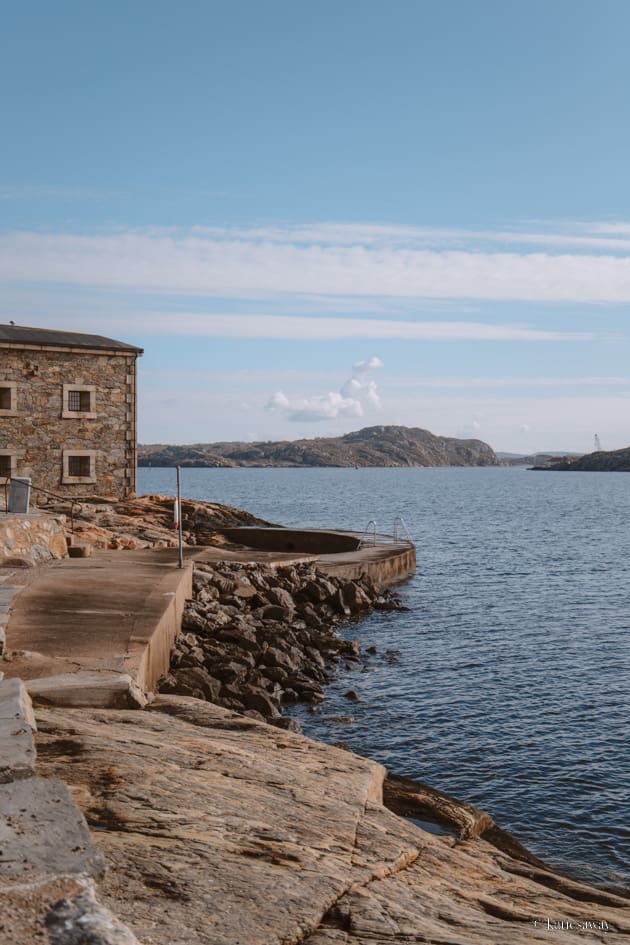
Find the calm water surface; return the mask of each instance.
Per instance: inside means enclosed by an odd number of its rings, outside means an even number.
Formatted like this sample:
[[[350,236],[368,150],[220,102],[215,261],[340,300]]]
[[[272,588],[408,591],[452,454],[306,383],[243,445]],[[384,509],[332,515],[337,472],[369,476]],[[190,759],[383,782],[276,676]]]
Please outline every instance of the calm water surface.
[[[593,881],[630,888],[630,749],[626,728],[630,698],[630,474],[535,473],[520,469],[204,469],[183,471],[183,493],[188,496],[239,506],[278,524],[361,529],[374,518],[380,531],[391,531],[394,515],[402,514],[418,549],[417,575],[399,590],[408,613],[374,614],[348,632],[379,652],[357,668],[341,673],[329,687],[321,715],[298,709],[306,734],[325,741],[345,741],[358,752],[487,810],[495,820],[547,861]],[[175,470],[140,469],[140,491],[174,492]],[[355,689],[362,701],[349,703],[343,693]],[[331,723],[329,716],[351,716],[351,724]]]

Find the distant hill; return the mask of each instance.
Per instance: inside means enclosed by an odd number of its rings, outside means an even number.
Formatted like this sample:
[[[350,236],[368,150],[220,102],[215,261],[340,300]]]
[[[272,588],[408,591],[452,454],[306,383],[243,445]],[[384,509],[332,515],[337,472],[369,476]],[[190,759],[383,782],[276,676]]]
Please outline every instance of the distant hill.
[[[537,469],[557,471],[606,471],[621,472],[630,471],[630,447],[612,451],[599,451],[584,455],[574,459],[570,457],[564,459],[556,463],[533,467]]]
[[[140,466],[224,467],[355,467],[464,466],[493,466],[502,465],[491,447],[480,440],[442,437],[422,429],[397,426],[373,426],[340,437],[305,439],[294,441],[244,443],[240,442],[227,442],[185,445],[139,445],[138,450],[138,462]]]

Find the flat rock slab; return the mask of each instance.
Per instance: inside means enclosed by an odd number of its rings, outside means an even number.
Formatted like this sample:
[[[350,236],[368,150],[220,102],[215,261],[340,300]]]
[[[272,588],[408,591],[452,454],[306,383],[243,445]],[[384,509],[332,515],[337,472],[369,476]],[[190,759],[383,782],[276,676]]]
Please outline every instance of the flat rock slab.
[[[132,932],[120,923],[111,912],[99,904],[95,896],[93,883],[88,877],[64,875],[52,878],[48,877],[38,878],[28,882],[16,881],[4,881],[0,890],[0,942],[15,945],[139,945]]]
[[[0,785],[0,878],[28,878],[44,874],[71,874],[82,873],[97,877],[103,874],[104,864],[101,854],[97,851],[84,818],[75,804],[65,783],[57,779],[32,778],[23,781]]]
[[[431,834],[386,810],[380,802],[384,769],[353,754],[262,724],[193,698],[159,697],[147,712],[51,709],[38,711],[38,767],[45,775],[66,777],[109,866],[100,897],[146,945],[394,945],[416,942],[450,945],[525,945],[538,942],[627,944],[630,931],[630,901],[526,865],[478,838],[464,841]],[[581,922],[585,928],[553,935],[536,922],[545,919]],[[586,922],[606,923],[607,930],[586,929]]]

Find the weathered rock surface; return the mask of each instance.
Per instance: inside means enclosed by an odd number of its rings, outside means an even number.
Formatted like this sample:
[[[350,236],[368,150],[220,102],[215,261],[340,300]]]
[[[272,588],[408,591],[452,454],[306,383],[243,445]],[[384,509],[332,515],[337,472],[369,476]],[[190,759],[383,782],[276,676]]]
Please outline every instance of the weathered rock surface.
[[[139,945],[138,940],[112,913],[97,901],[93,882],[88,877],[73,875],[56,875],[36,878],[27,882],[20,880],[4,881],[0,887],[0,942],[7,945]]]
[[[144,711],[46,709],[37,712],[40,773],[64,777],[93,830],[109,869],[99,896],[134,932],[144,945],[373,945],[419,942],[455,945],[523,945],[534,942],[625,942],[630,934],[630,901],[568,880],[503,853],[481,838],[463,840],[429,833],[389,812],[380,802],[383,768],[355,755],[267,726],[195,699],[159,697],[155,705]],[[561,936],[550,935],[546,922],[572,921]]]
[[[335,629],[365,614],[374,606],[395,607],[400,605],[393,593],[379,591],[368,579],[349,581],[321,574],[312,563],[282,567],[218,562],[211,565],[198,562],[193,575],[194,599],[187,602],[182,623],[182,633],[171,656],[170,672],[159,682],[160,692],[206,699],[216,704],[277,723],[282,705],[298,701],[315,702],[323,699],[323,687],[333,666],[342,659],[356,659],[359,653],[358,641],[342,639]]]
[[[0,857],[0,943],[10,945],[137,945],[137,940],[111,913],[96,901],[92,877],[101,877],[105,862],[94,845],[85,820],[71,797],[67,785],[60,779],[35,777],[35,750],[33,736],[36,726],[32,705],[21,679],[0,681]]]
[[[132,549],[154,547],[175,547],[178,543],[178,534],[173,525],[173,498],[159,495],[146,495],[119,501],[110,501],[95,496],[93,500],[77,502],[51,500],[46,506],[46,510],[65,514],[68,536],[71,546],[89,545],[96,548],[111,549]],[[183,541],[188,545],[213,545],[225,543],[221,529],[243,525],[265,525],[269,524],[245,511],[220,504],[183,499],[181,513]]]
[[[426,430],[399,426],[373,426],[339,437],[307,439],[294,441],[246,443],[228,442],[183,446],[161,445],[139,445],[138,460],[140,466],[230,467],[234,466],[343,467],[366,466],[387,467],[414,466],[481,466],[501,464],[491,447],[482,441],[474,439],[467,440],[437,436]]]
[[[11,877],[28,878],[42,874],[86,874],[96,877],[102,875],[104,865],[102,859],[95,849],[83,818],[73,801],[64,782],[58,779],[32,777],[26,780],[0,785],[0,879]]]

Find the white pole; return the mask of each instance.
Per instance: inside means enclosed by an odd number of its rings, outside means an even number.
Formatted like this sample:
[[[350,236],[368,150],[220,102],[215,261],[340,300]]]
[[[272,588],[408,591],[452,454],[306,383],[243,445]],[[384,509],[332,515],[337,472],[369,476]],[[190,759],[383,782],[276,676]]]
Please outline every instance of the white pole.
[[[181,481],[181,468],[178,464],[177,468],[177,517],[178,539],[179,554],[178,565],[180,569],[183,569],[183,546],[182,523]]]

